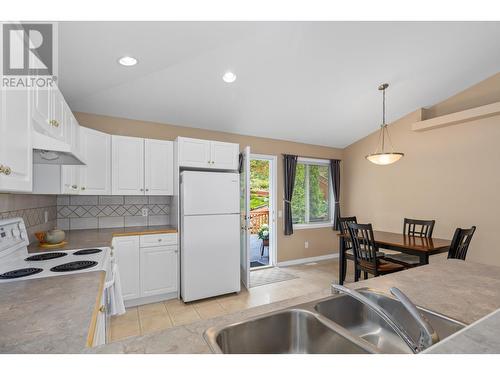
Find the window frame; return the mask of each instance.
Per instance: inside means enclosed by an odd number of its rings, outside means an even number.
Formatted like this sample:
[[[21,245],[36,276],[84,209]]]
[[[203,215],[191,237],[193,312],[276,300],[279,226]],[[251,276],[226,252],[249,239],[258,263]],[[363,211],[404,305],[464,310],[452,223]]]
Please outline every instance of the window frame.
[[[333,225],[334,212],[335,208],[333,196],[333,190],[331,178],[330,161],[325,159],[319,159],[299,157],[297,161],[297,164],[315,165],[326,166],[328,167],[328,173],[329,181],[328,180],[329,189],[330,221],[317,222],[309,223],[309,209],[310,211],[309,202],[309,168],[306,168],[305,180],[307,181],[306,185],[305,204],[306,211],[305,214],[306,223],[293,223],[293,229],[296,230],[308,229],[321,228],[332,227]]]

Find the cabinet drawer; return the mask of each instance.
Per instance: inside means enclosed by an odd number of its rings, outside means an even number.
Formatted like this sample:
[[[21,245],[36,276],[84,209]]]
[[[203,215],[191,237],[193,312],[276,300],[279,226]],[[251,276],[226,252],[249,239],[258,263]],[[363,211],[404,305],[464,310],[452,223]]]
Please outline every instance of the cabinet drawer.
[[[162,234],[140,235],[140,247],[151,247],[167,245],[173,245],[177,244],[177,233],[170,233],[166,234]]]

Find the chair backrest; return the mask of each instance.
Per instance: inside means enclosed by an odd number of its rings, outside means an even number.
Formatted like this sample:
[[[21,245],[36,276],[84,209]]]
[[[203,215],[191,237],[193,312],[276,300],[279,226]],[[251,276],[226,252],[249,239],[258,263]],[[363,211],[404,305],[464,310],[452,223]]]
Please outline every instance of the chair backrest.
[[[357,219],[355,215],[350,217],[340,217],[339,220],[340,231],[342,235],[346,236],[348,236],[344,238],[345,247],[346,251],[352,248],[350,238],[350,232],[348,227],[348,223],[357,223]]]
[[[424,220],[404,218],[404,228],[403,232],[405,235],[422,237],[431,238],[435,224],[435,220]]]
[[[376,255],[378,251],[378,248],[375,242],[372,226],[371,224],[360,224],[349,222],[348,226],[351,238],[354,253],[356,261],[364,268],[370,268],[376,271],[377,267],[377,259]]]
[[[465,260],[470,243],[473,235],[477,227],[473,226],[469,229],[465,229],[457,228],[454,234],[449,250],[448,255],[448,259],[458,259]]]
[[[348,223],[352,222],[353,223],[357,223],[357,219],[356,216],[352,216],[350,217],[340,217],[339,220],[340,230],[341,234],[345,235],[349,235],[350,231],[349,233]]]

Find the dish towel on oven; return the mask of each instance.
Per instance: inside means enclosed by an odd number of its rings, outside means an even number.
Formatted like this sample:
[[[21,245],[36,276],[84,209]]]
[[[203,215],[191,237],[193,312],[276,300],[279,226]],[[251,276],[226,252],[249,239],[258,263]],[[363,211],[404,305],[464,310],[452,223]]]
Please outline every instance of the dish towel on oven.
[[[108,313],[112,316],[117,315],[121,315],[125,313],[125,308],[122,293],[120,278],[118,267],[119,266],[115,263],[112,270],[113,274],[113,281],[109,287],[110,309],[111,311]]]

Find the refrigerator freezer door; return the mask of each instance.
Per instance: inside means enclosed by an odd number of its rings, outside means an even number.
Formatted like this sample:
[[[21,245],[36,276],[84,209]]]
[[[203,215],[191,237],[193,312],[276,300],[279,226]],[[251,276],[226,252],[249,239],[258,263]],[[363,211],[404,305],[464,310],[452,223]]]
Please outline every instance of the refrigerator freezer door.
[[[183,216],[182,228],[181,277],[181,290],[182,298],[186,302],[215,296],[240,291],[239,214],[229,215],[189,216]]]
[[[182,215],[195,215],[232,214],[240,212],[239,203],[239,175],[235,173],[202,172],[196,171],[184,171],[181,175],[182,183],[181,181],[182,211]]]

